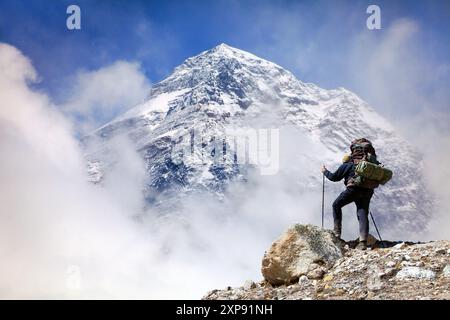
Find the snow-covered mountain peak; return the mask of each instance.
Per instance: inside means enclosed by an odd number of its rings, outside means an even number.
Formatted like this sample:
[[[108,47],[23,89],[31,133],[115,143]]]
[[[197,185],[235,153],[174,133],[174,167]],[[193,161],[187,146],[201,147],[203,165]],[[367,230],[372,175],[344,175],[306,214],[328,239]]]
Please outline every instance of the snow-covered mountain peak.
[[[286,167],[281,169],[288,178],[295,172],[302,172],[309,177],[304,178],[299,189],[318,185],[321,181],[318,176],[309,172],[312,168],[326,162],[337,161],[348,149],[350,141],[363,137],[372,140],[382,161],[392,168],[396,178],[389,182],[380,198],[378,207],[386,213],[385,221],[399,221],[408,229],[414,229],[418,224],[411,225],[411,216],[415,217],[414,221],[424,224],[429,213],[430,199],[421,190],[425,188],[419,172],[421,163],[420,156],[403,140],[396,133],[394,128],[367,103],[351,91],[341,88],[330,90],[323,89],[314,84],[301,82],[293,74],[276,64],[225,44],[220,45],[187,59],[164,80],[154,85],[146,101],[98,129],[94,134],[84,140],[100,140],[89,152],[88,158],[94,163],[94,172],[101,172],[103,168],[114,164],[114,158],[109,151],[116,135],[124,134],[132,140],[135,148],[144,158],[148,168],[147,185],[151,193],[177,189],[177,197],[181,197],[186,190],[206,190],[222,194],[229,181],[245,175],[246,166],[234,163],[232,158],[219,165],[209,157],[200,164],[174,163],[171,158],[172,151],[181,145],[188,146],[192,143],[185,135],[195,130],[201,132],[202,140],[201,148],[215,155],[214,137],[218,138],[229,128],[270,128],[295,127],[313,145],[322,152],[298,156],[308,158],[308,167]],[[300,153],[304,146],[291,146]],[[420,198],[412,196],[415,192],[424,196]],[[101,178],[102,174],[93,174]]]
[[[261,58],[249,52],[236,48],[230,46],[224,43],[222,43],[208,50],[204,51],[197,55],[187,59],[185,61],[180,67],[192,67],[196,65],[199,66],[204,66],[208,64],[212,66],[222,62],[233,60],[243,65],[263,65],[270,68],[282,69],[281,67],[274,63],[267,60]],[[286,70],[283,71],[287,72]]]
[[[258,57],[250,53],[229,46],[225,44],[221,44],[211,49],[203,52],[186,60],[178,67],[174,71],[170,76],[155,87],[156,90],[170,82],[172,90],[174,85],[179,89],[190,88],[194,89],[200,85],[218,86],[223,89],[228,89],[232,91],[238,86],[247,91],[258,88],[258,82],[265,81],[270,77],[273,83],[291,81],[296,81],[295,77],[289,72],[278,65]]]
[[[276,64],[239,49],[233,48],[224,43],[185,60],[180,66],[176,67],[170,76],[153,86],[147,101],[114,120],[121,121],[134,117],[152,113],[155,109],[154,99],[158,99],[157,110],[171,113],[182,110],[187,107],[213,108],[215,112],[224,113],[232,115],[247,110],[248,113],[258,113],[260,105],[269,103],[276,107],[284,104],[294,103],[319,104],[314,100],[318,97],[330,97],[343,93],[339,90],[327,91],[322,89],[313,84],[300,82],[293,74]]]
[[[228,45],[224,43],[222,43],[214,47],[199,54],[200,55],[214,54],[222,56],[234,57],[242,59],[255,59],[262,60],[262,59],[254,55],[253,54],[239,49]]]

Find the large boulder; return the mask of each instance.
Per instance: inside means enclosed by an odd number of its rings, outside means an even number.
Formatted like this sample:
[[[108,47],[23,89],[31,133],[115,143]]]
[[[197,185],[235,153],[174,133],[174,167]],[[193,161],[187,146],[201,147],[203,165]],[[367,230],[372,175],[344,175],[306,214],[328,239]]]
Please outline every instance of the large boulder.
[[[296,224],[288,229],[281,237],[272,244],[270,248],[264,255],[262,262],[261,272],[265,280],[274,285],[288,284],[297,282],[301,275],[306,275],[313,269],[318,266],[328,268],[332,267],[337,259],[341,258],[343,254],[341,241],[329,230],[325,230],[313,225],[306,225]]]

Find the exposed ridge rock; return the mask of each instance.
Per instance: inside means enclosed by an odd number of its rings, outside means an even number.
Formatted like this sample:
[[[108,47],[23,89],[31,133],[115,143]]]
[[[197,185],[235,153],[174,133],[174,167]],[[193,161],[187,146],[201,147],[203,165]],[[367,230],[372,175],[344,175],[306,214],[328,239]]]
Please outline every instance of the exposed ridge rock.
[[[264,255],[262,266],[262,273],[265,279],[243,287],[231,288],[227,290],[212,290],[203,299],[317,299],[450,299],[450,241],[437,241],[425,243],[377,241],[366,251],[354,249],[356,241],[344,242],[334,237],[331,231],[308,225],[294,225],[277,240]]]
[[[292,227],[277,240],[265,254],[262,263],[261,271],[265,279],[270,283],[276,285],[283,284],[287,284],[298,281],[301,275],[309,275],[312,277],[320,278],[323,272],[321,266],[328,268],[332,266],[336,260],[342,257],[342,242],[333,235],[331,231],[321,229],[312,225],[303,225],[297,224]]]

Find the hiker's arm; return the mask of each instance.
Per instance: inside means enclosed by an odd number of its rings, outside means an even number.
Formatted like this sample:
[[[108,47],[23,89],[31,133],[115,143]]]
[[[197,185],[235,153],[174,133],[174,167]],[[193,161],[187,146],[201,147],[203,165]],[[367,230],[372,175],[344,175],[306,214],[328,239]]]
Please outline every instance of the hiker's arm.
[[[346,164],[342,164],[334,173],[329,172],[331,171],[325,170],[323,174],[331,181],[336,182],[342,180],[345,176],[346,171],[348,166]]]

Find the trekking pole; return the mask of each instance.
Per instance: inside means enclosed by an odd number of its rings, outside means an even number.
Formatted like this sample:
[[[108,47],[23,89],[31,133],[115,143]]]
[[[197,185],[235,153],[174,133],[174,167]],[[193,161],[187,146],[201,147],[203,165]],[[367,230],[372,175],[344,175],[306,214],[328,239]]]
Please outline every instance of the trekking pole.
[[[325,176],[323,173],[323,177],[322,192],[322,230],[324,227],[324,192],[325,180]]]
[[[371,218],[376,230],[383,248],[385,248],[384,243],[381,237],[380,233],[376,224],[373,216],[371,211],[369,211]]]

